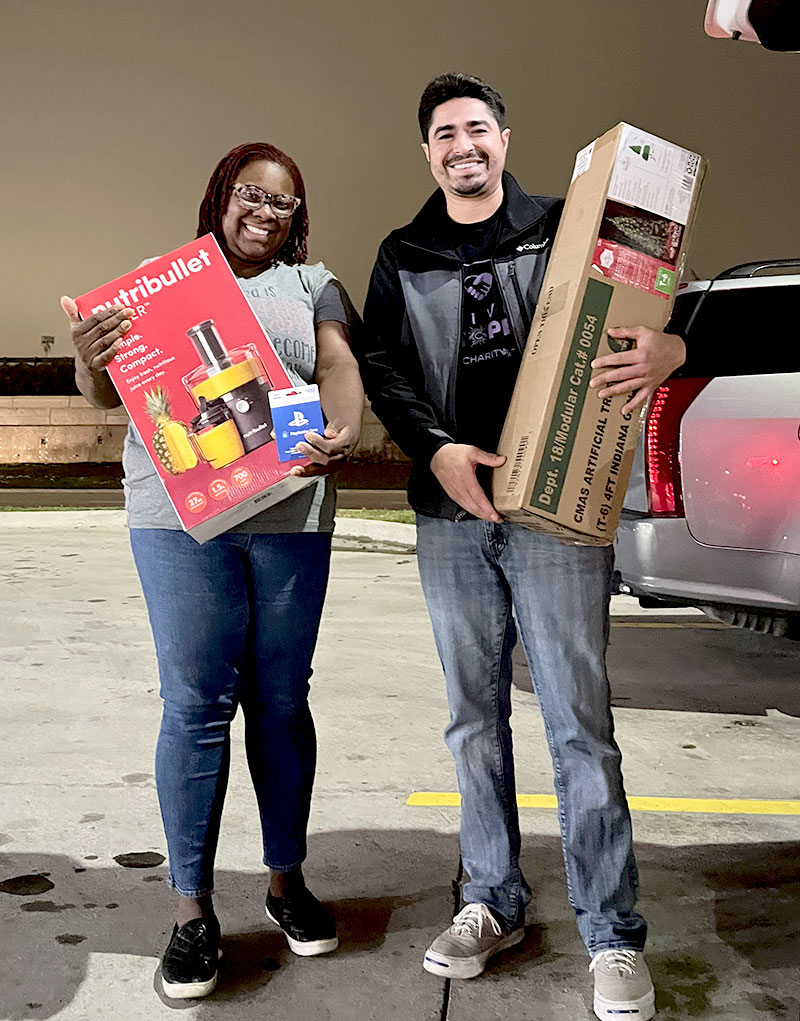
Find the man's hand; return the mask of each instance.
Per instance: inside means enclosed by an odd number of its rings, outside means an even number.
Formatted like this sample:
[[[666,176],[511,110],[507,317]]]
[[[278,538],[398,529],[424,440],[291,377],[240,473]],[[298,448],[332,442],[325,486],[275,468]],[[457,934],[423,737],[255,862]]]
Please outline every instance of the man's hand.
[[[332,474],[341,468],[354,448],[357,438],[352,427],[337,420],[328,423],[323,436],[316,432],[305,433],[305,441],[297,444],[298,453],[314,462],[309,465],[292,467],[289,474],[300,477],[311,477]]]
[[[84,368],[90,372],[101,372],[117,354],[126,333],[130,330],[132,323],[130,317],[134,314],[132,309],[120,306],[114,306],[96,313],[85,321],[81,319],[74,299],[65,295],[60,300],[61,306],[70,323],[71,333],[78,359]]]
[[[656,331],[646,327],[640,327],[610,329],[607,334],[618,340],[634,340],[634,346],[629,350],[600,357],[591,362],[592,369],[602,370],[591,379],[590,386],[597,390],[600,398],[637,391],[622,409],[623,414],[631,412],[644,404],[663,381],[686,360],[686,346],[679,336]]]
[[[478,481],[476,475],[476,465],[486,465],[492,468],[497,468],[503,465],[507,459],[503,456],[484,451],[475,446],[455,443],[447,443],[434,454],[430,464],[431,469],[449,497],[466,511],[478,518],[498,523],[502,521],[502,517],[490,502]]]

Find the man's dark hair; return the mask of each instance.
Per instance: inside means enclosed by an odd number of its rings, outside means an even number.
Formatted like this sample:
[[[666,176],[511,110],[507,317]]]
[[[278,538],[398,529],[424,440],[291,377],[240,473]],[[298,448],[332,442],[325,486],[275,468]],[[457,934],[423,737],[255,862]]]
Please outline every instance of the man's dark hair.
[[[506,127],[505,107],[501,96],[489,85],[476,77],[456,72],[450,72],[438,76],[427,84],[421,96],[418,112],[418,119],[423,141],[427,142],[429,129],[435,108],[453,98],[475,98],[485,103],[496,120],[501,131]]]
[[[268,143],[256,142],[239,145],[223,157],[211,175],[199,212],[197,238],[211,232],[224,250],[225,246],[222,224],[231,196],[232,189],[239,171],[251,163],[265,161],[277,164],[286,170],[292,179],[297,197],[301,199],[301,204],[293,218],[287,239],[273,258],[272,263],[283,262],[289,265],[304,264],[307,258],[307,240],[309,228],[308,212],[303,179],[296,164],[285,152]]]

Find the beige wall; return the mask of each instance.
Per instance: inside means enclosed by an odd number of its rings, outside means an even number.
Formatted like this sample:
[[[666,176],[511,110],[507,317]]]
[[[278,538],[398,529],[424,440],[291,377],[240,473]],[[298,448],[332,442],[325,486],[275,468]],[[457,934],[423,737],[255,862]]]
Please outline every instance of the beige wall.
[[[120,461],[129,419],[123,407],[106,411],[92,407],[80,396],[0,396],[0,467],[5,464],[55,464]],[[368,406],[365,410],[359,444],[352,459],[359,464],[398,463],[408,460],[392,442]]]
[[[294,155],[306,177],[312,221],[312,257],[328,262],[360,303],[378,243],[391,228],[409,220],[433,187],[418,146],[415,113],[419,92],[429,77],[453,67],[485,76],[505,95],[513,131],[509,166],[530,191],[559,194],[566,189],[576,149],[622,118],[705,154],[711,165],[689,263],[702,276],[755,257],[800,255],[797,179],[800,150],[796,111],[800,85],[800,57],[767,52],[756,45],[709,40],[702,31],[705,0],[493,0],[162,0],[4,0],[0,6],[0,92],[3,96],[0,169],[4,241],[0,255],[0,355],[40,354],[40,335],[56,335],[54,354],[69,354],[68,335],[57,303],[60,292],[80,293],[134,267],[142,258],[172,249],[192,237],[205,184],[215,161],[234,144],[265,137]]]
[[[108,411],[93,408],[80,396],[0,396],[0,465],[9,464],[112,462],[121,460],[124,439],[129,418],[122,407]]]

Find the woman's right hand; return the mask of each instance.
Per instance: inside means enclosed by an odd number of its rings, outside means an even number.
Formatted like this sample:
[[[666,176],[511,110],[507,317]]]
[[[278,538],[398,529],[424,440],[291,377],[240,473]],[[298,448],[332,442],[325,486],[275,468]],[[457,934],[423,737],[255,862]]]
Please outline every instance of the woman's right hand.
[[[117,353],[126,334],[132,326],[133,309],[117,305],[100,311],[85,320],[81,319],[75,300],[68,296],[63,296],[60,300],[61,307],[69,320],[72,340],[76,349],[77,357],[83,367],[92,373],[103,371]]]

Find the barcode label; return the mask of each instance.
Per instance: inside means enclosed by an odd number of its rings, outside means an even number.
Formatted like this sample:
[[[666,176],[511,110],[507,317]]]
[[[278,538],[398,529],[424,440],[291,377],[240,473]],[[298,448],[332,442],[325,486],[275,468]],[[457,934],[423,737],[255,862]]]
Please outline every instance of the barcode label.
[[[589,170],[591,164],[592,156],[596,144],[596,140],[590,143],[577,153],[575,164],[571,180],[573,181],[580,176]]]
[[[700,157],[696,154],[692,153],[688,153],[684,172],[681,185],[684,190],[688,191],[692,191],[695,185],[699,165]]]
[[[513,492],[519,483],[521,477],[522,469],[528,444],[529,437],[525,434],[521,439],[514,461],[507,485],[507,493]]]

